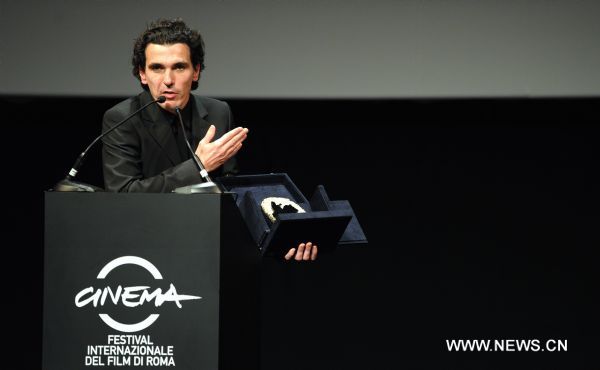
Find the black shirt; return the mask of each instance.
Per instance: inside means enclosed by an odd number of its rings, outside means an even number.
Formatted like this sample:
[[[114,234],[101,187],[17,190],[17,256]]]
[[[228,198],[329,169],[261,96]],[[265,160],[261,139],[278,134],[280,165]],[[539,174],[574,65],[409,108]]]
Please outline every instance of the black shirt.
[[[179,151],[181,162],[182,162],[193,157],[184,141],[186,136],[193,150],[196,150],[193,146],[193,141],[191,129],[192,115],[192,105],[189,101],[181,111],[181,115],[185,129],[185,136],[181,134],[181,126],[177,114],[161,109],[162,113],[164,114],[167,121],[171,122],[171,126],[174,138],[177,144]]]

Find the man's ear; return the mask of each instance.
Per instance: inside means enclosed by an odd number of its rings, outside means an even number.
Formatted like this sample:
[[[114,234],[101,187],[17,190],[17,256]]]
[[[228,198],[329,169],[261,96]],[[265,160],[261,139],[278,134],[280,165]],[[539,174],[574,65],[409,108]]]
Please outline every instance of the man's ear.
[[[200,64],[197,64],[194,69],[193,80],[194,81],[198,81],[200,76],[201,70]]]
[[[144,69],[138,67],[138,70],[140,78],[141,83],[147,85],[147,83],[145,71]]]

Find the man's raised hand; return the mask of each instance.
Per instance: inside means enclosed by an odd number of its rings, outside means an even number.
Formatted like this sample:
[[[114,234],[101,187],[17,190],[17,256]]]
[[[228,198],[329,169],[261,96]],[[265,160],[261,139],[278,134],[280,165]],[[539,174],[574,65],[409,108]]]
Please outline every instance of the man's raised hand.
[[[242,146],[242,142],[247,138],[248,128],[238,127],[228,132],[218,139],[213,141],[216,131],[215,125],[211,125],[203,139],[200,142],[195,152],[207,171],[213,171],[219,167],[238,152]]]

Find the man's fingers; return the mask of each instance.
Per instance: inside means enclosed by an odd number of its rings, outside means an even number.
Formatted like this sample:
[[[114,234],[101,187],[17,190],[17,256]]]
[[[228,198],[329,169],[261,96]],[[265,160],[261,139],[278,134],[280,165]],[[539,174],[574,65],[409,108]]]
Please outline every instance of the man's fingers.
[[[295,248],[291,248],[284,257],[286,261],[287,260],[290,260],[294,255],[296,250]]]
[[[318,252],[318,248],[317,245],[313,245],[312,247],[311,258],[309,258],[313,261],[316,260]]]
[[[291,248],[284,256],[285,260],[290,260],[293,256],[296,261],[307,261],[311,260],[312,261],[316,260],[318,252],[318,248],[317,245],[313,245],[311,241],[306,243],[300,243],[297,248]]]
[[[230,142],[235,143],[243,141],[246,137],[248,132],[247,128],[237,127],[222,135],[217,141],[223,145],[224,145]],[[212,142],[215,136],[216,132],[216,128],[214,125],[210,125],[209,129],[204,137],[200,142],[204,144]]]
[[[306,243],[306,244],[302,259],[305,260],[305,261],[310,260],[312,247],[312,243],[310,242]]]
[[[305,248],[305,244],[303,243],[301,243],[298,247],[295,257],[296,262],[297,261],[301,261],[303,258]]]
[[[229,142],[237,136],[239,135],[243,135],[247,134],[248,130],[248,129],[241,127],[237,127],[222,135],[218,140],[219,141],[223,143]]]
[[[228,151],[229,149],[234,147],[245,140],[247,136],[248,130],[247,128],[236,128],[236,135],[227,135],[235,131],[233,130],[219,138],[218,141],[224,151]]]
[[[210,143],[213,139],[215,135],[216,131],[216,129],[214,125],[211,125],[207,131],[206,135],[204,137],[200,142],[201,144],[205,144]]]

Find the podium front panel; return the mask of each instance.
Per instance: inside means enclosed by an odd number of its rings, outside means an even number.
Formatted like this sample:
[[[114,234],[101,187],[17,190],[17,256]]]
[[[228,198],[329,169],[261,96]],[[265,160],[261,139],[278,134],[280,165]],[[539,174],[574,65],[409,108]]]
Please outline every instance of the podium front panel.
[[[187,196],[171,194],[46,193],[45,206],[44,313],[43,364],[44,370],[134,368],[218,369],[219,343],[219,290],[220,196],[206,194]]]

